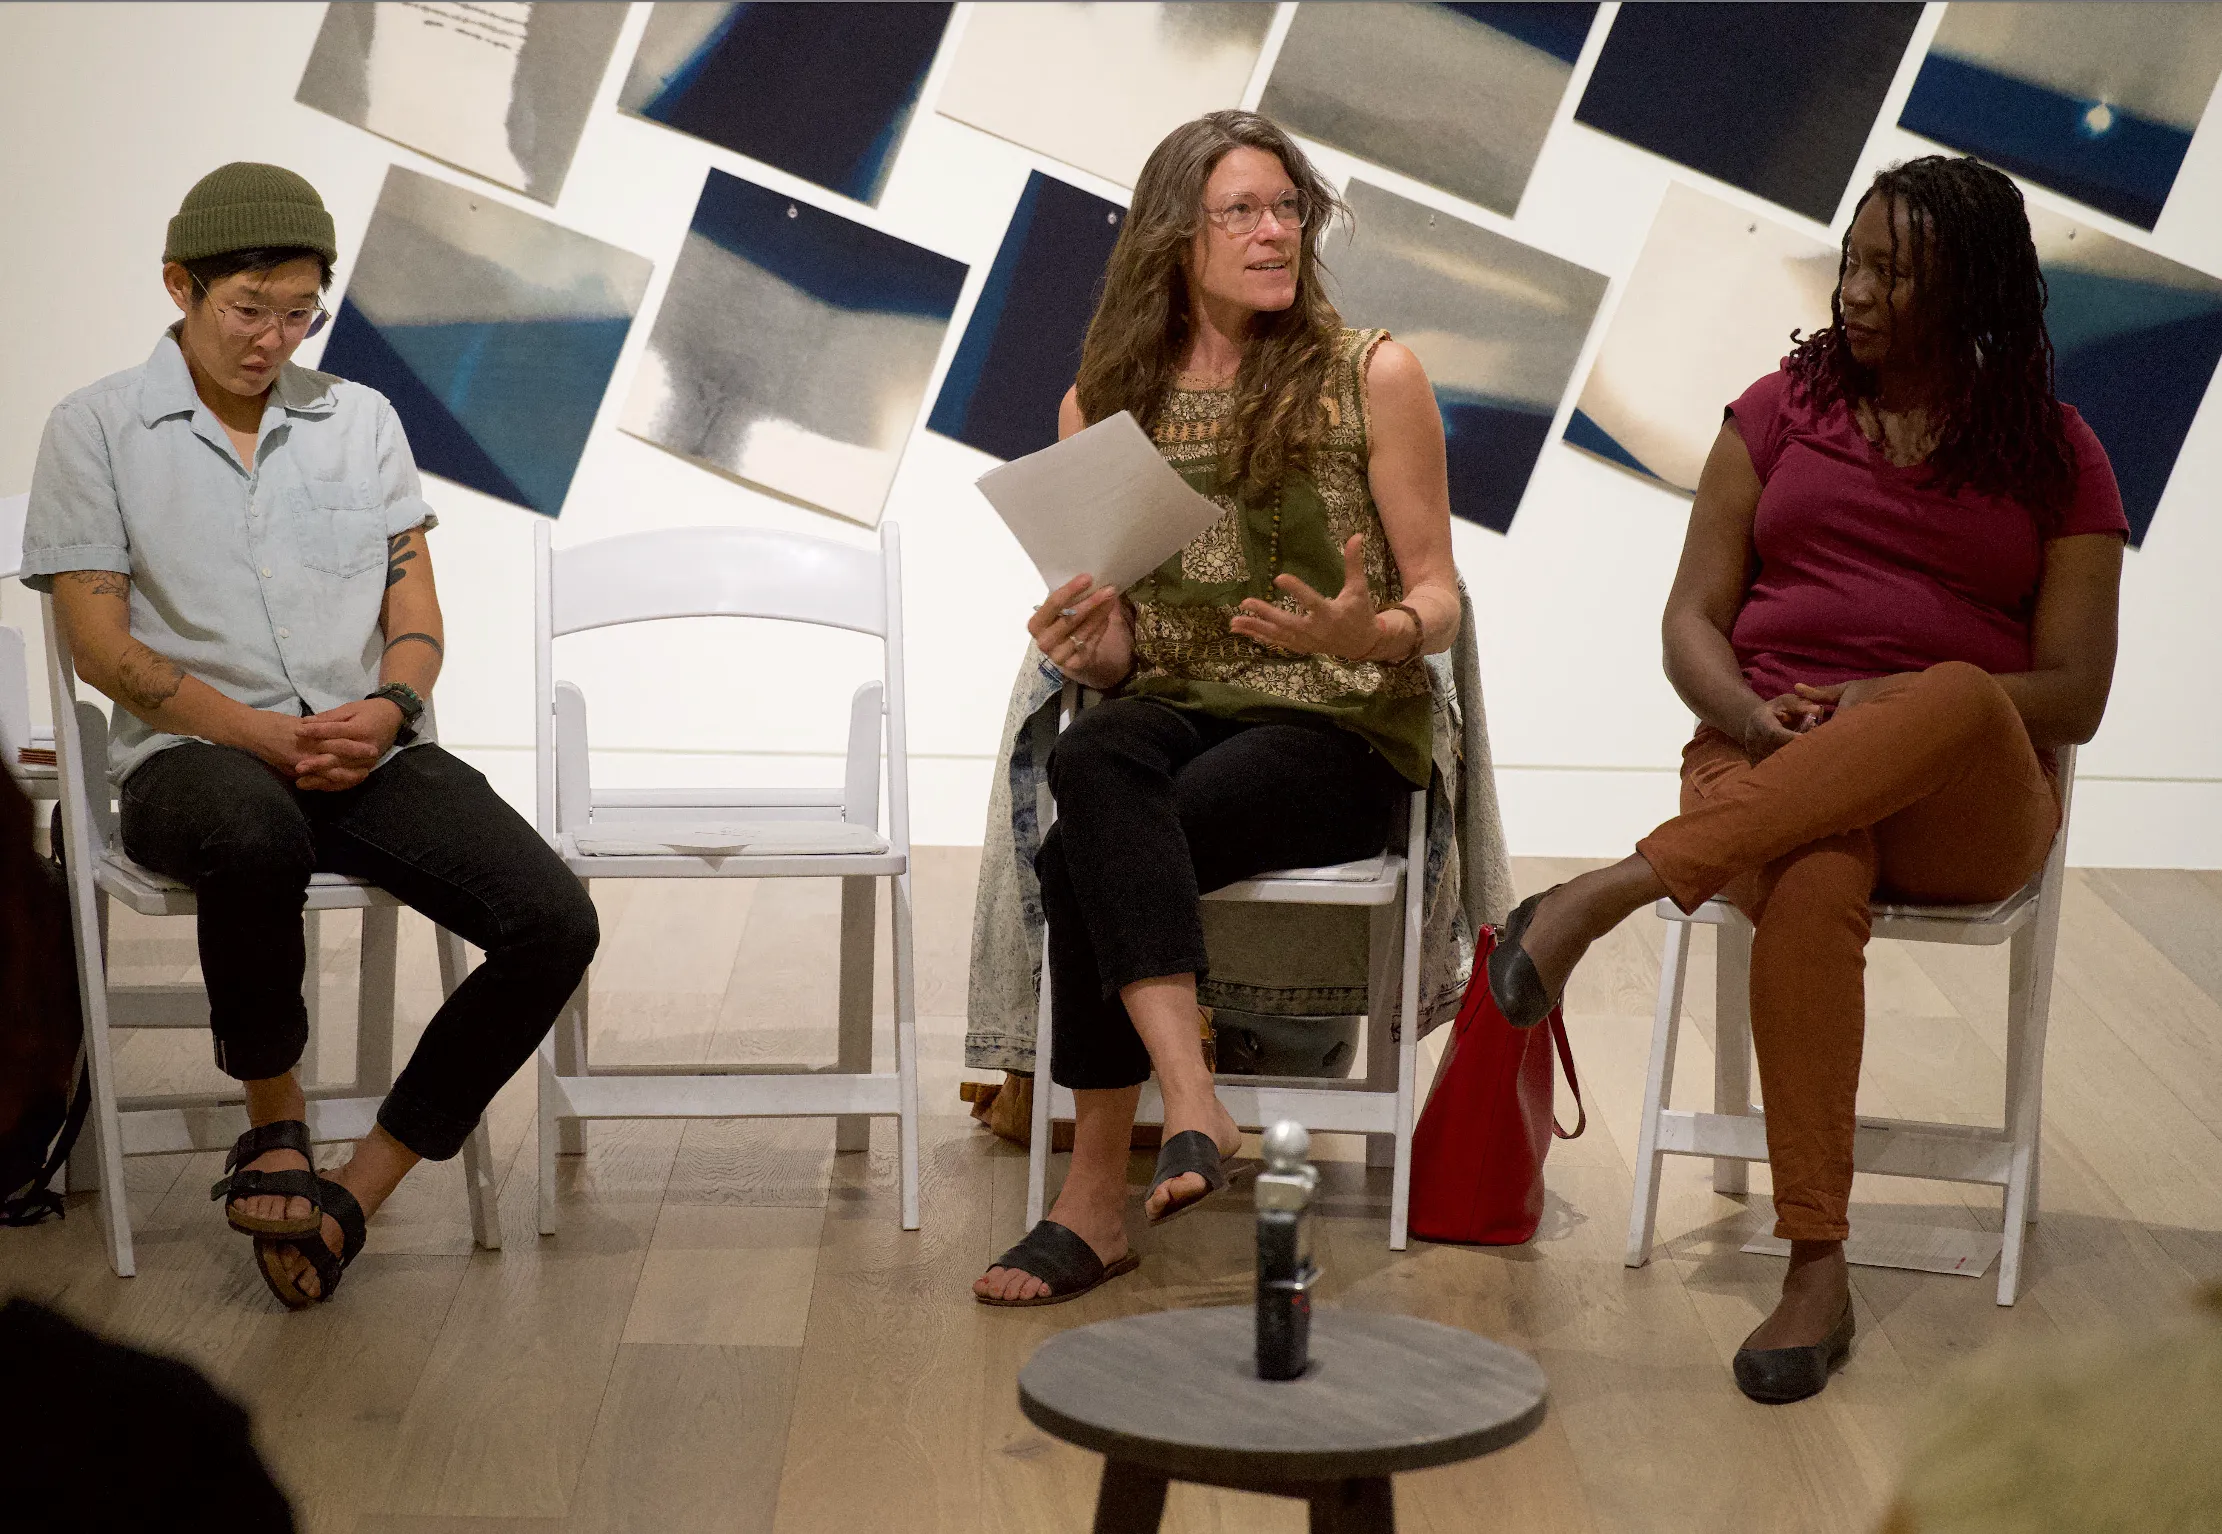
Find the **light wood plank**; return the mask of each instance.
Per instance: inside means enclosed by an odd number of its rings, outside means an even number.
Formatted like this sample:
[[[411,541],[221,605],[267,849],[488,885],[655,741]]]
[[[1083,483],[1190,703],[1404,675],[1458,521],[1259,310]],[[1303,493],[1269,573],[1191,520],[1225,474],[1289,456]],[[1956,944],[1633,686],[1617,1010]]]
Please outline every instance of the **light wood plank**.
[[[772,1525],[800,1356],[792,1347],[679,1346],[627,1343],[620,1347],[564,1529],[567,1534],[598,1534],[618,1530],[766,1530]]]

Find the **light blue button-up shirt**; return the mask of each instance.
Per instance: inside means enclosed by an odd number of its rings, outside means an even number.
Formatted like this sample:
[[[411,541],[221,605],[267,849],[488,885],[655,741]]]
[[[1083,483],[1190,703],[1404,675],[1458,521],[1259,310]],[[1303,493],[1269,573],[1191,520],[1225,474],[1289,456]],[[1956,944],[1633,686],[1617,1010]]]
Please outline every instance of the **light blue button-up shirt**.
[[[287,363],[267,399],[252,463],[243,463],[221,422],[200,399],[174,336],[165,333],[146,362],[77,391],[53,409],[39,448],[27,512],[23,569],[26,585],[48,592],[55,574],[80,570],[116,571],[131,577],[129,624],[132,635],[200,681],[251,707],[288,713],[321,712],[364,697],[378,685],[387,539],[410,528],[435,526],[400,422],[386,399],[373,389]],[[157,730],[117,708],[109,768],[117,784],[148,757],[187,738]]]

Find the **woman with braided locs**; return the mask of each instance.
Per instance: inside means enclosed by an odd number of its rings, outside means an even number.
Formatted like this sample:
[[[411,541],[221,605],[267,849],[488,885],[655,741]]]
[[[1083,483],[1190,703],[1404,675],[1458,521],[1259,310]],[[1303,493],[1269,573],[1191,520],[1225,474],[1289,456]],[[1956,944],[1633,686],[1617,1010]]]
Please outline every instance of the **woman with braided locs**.
[[[1383,332],[1346,329],[1322,286],[1317,237],[1342,203],[1280,128],[1252,113],[1222,110],[1174,129],[1144,165],[1060,419],[1061,435],[1129,410],[1187,482],[1224,509],[1220,521],[1126,593],[1080,578],[1051,594],[1028,623],[1035,645],[1065,677],[1109,696],[1080,711],[1047,762],[1058,815],[1036,859],[1048,929],[1053,1079],[1075,1090],[1077,1122],[1071,1168],[1050,1214],[974,1283],[982,1304],[1037,1305],[1066,1301],[1135,1266],[1124,1226],[1127,1156],[1140,1085],[1155,1071],[1163,1093],[1165,1138],[1144,1211],[1159,1224],[1221,1187],[1240,1134],[1215,1092],[1200,1044],[1196,980],[1206,963],[1198,894],[1271,869],[1338,863],[1382,850],[1395,803],[1429,779],[1433,709],[1422,655],[1451,645],[1459,622],[1442,423],[1420,364]]]
[[[1591,941],[1662,896],[1688,910],[1723,893],[1755,923],[1749,992],[1778,1234],[1793,1245],[1780,1303],[1735,1356],[1736,1381],[1756,1401],[1783,1402],[1817,1393],[1848,1352],[1854,1324],[1844,1252],[1864,1019],[1863,960],[1873,896],[1946,903],[1995,901],[2018,891],[2041,867],[2062,817],[2053,748],[2089,740],[2104,714],[2116,654],[2118,584],[2127,525],[2109,462],[2089,427],[2055,397],[2044,288],[2018,188],[1972,158],[1925,157],[1881,172],[1845,234],[1831,321],[1730,406],[1703,473],[1663,624],[1666,672],[1701,724],[1684,753],[1682,814],[1639,842],[1634,855],[1522,903],[1489,966],[1492,991],[1515,1023],[1540,1020]]]

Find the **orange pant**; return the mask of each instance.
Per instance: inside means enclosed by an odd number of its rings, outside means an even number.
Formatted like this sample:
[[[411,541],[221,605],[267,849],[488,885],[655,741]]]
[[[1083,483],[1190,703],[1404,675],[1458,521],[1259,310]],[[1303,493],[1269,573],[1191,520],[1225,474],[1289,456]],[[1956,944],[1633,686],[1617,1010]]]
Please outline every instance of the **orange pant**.
[[[2042,865],[2060,821],[2058,793],[2003,688],[1980,668],[1954,661],[1889,681],[1873,698],[1832,718],[1756,765],[1722,732],[1704,726],[1684,751],[1682,812],[1637,845],[1685,911],[1722,892],[1755,923],[1749,1002],[1780,1239],[1839,1240],[1847,1235],[1857,1088],[1864,1035],[1864,948],[1870,935],[1869,898],[1879,890],[1902,899],[1945,904],[2001,900],[2023,886]]]

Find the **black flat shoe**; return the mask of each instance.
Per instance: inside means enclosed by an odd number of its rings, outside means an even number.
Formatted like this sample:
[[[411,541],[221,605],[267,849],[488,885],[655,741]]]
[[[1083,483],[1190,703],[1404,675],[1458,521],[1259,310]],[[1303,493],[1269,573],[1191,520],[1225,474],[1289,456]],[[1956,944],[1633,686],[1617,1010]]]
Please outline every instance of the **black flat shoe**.
[[[1510,914],[1498,934],[1497,944],[1486,962],[1490,991],[1503,1016],[1516,1028],[1531,1028],[1542,1022],[1561,999],[1547,992],[1521,941],[1540,903],[1562,886],[1555,886],[1521,902]]]
[[[1848,1302],[1839,1321],[1827,1336],[1817,1344],[1764,1350],[1740,1349],[1734,1357],[1732,1366],[1737,1385],[1748,1398],[1763,1404],[1787,1404],[1817,1395],[1825,1388],[1830,1372],[1847,1359],[1855,1329],[1854,1311]]]

